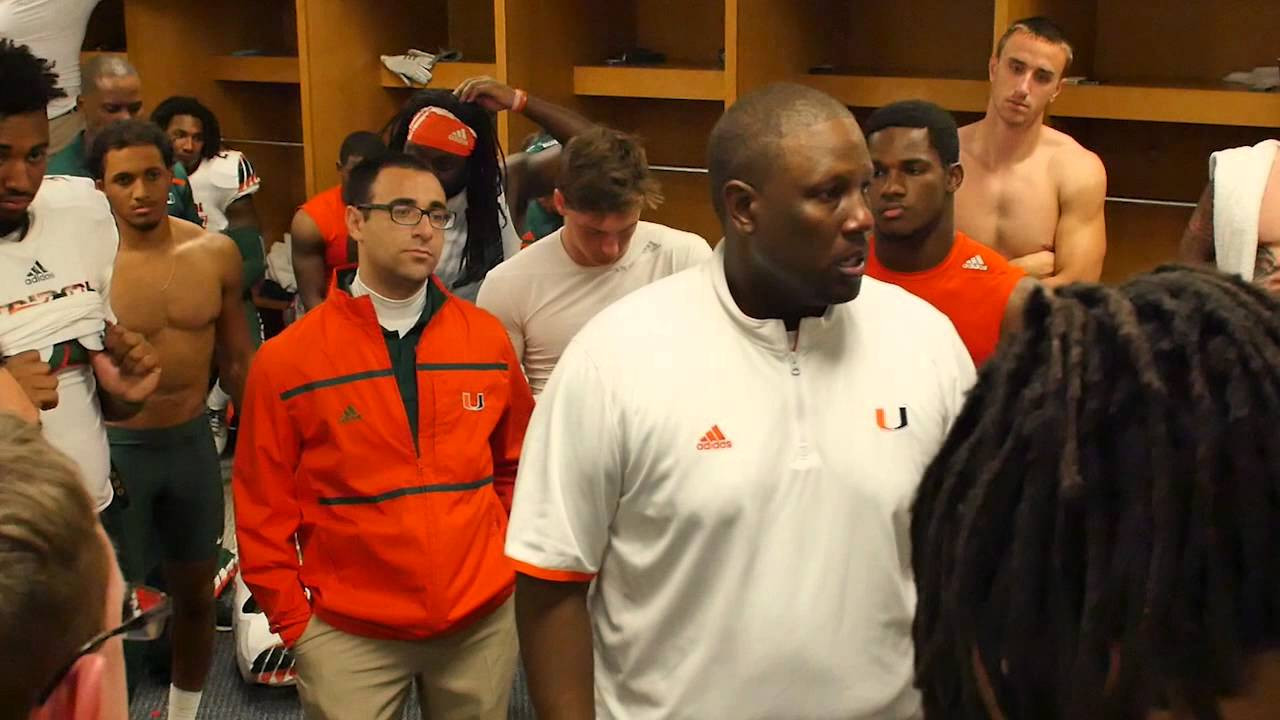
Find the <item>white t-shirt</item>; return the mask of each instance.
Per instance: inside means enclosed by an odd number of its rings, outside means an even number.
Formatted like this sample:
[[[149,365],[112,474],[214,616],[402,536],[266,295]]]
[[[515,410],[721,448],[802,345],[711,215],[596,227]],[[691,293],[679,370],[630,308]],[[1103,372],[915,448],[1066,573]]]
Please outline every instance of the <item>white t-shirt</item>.
[[[54,100],[47,106],[47,115],[50,119],[60,116],[73,108],[80,93],[80,55],[89,19],[99,0],[6,0],[0,3],[0,36],[30,47],[33,54],[54,63],[54,72],[58,75],[57,86],[67,92],[67,97]]]
[[[467,204],[466,191],[447,199],[447,208],[456,214],[455,226],[445,231],[445,237],[440,260],[434,273],[454,295],[475,302],[481,282],[479,281],[457,288],[452,287],[454,283],[461,275],[461,263],[463,259],[463,252],[468,235]],[[521,242],[514,225],[514,219],[506,203],[505,195],[500,195],[499,200],[500,206],[505,215],[498,220],[502,236],[503,259],[510,258],[520,251]]]
[[[30,208],[32,223],[23,239],[7,238],[0,244],[0,271],[6,279],[0,283],[0,354],[6,357],[36,349],[46,361],[60,342],[77,341],[88,349],[101,350],[105,321],[114,319],[109,306],[110,286],[118,241],[116,225],[104,195],[94,189],[92,180],[60,176],[46,176]],[[72,365],[58,372],[58,407],[40,414],[44,435],[49,442],[77,462],[89,492],[99,511],[113,499],[109,476],[109,450],[93,372],[88,365]]]
[[[782,321],[749,319],[728,292],[720,250],[711,261],[636,291],[597,315],[571,342],[537,404],[522,454],[505,551],[522,573],[551,580],[595,580],[588,597],[593,629],[596,712],[601,719],[730,718],[737,720],[895,719],[920,717],[920,700],[913,686],[912,622],[916,603],[909,542],[910,508],[920,479],[955,418],[976,375],[968,352],[945,315],[900,288],[864,278],[858,299],[801,322],[796,351],[790,350]]]
[[[489,272],[479,292],[476,304],[497,316],[506,329],[534,394],[539,395],[572,337],[598,312],[632,291],[704,261],[712,255],[709,245],[700,236],[655,223],[640,222],[623,257],[609,266],[584,267],[575,263],[564,249],[561,229],[525,249]]]
[[[260,190],[260,181],[248,159],[237,150],[224,150],[212,158],[203,159],[194,173],[188,174],[198,213],[205,227],[212,232],[221,232],[229,226],[225,210],[236,201]]]

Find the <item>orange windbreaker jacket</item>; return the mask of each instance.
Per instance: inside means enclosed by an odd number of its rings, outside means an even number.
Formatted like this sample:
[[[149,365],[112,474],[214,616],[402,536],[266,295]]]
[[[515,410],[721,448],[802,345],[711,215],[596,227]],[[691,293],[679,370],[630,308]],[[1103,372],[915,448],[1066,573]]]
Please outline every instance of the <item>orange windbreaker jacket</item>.
[[[242,573],[275,632],[290,646],[301,636],[313,612],[338,629],[361,636],[389,639],[422,639],[465,626],[501,605],[513,591],[514,573],[502,551],[519,456],[534,401],[503,326],[488,313],[449,294],[433,275],[428,306],[433,307],[415,351],[419,435],[415,444],[385,338],[369,297],[355,298],[335,281],[324,303],[260,348],[249,373],[232,480]]]

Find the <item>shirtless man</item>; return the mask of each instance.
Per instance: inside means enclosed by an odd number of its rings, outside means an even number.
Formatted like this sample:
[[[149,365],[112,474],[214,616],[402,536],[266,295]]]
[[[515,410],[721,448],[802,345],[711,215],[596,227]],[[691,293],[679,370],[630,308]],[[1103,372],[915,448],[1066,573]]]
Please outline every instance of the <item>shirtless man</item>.
[[[1272,139],[1253,146],[1233,148],[1213,153],[1210,160],[1210,179],[1184,234],[1181,245],[1180,260],[1185,263],[1215,265],[1221,271],[1239,275],[1273,293],[1280,293],[1280,140]]]
[[[218,456],[205,412],[208,377],[215,352],[222,381],[238,406],[253,351],[245,316],[241,308],[241,259],[235,243],[224,235],[208,233],[197,225],[165,215],[173,152],[165,133],[152,123],[132,120],[112,124],[100,133],[90,154],[90,166],[116,217],[121,239],[111,303],[123,322],[143,333],[157,350],[163,372],[159,388],[135,418],[108,428],[112,457],[126,488],[129,504],[123,511],[122,563],[128,580],[143,581],[151,557],[161,558],[174,606],[173,659],[168,718],[172,720],[193,720],[212,655],[214,603],[210,592],[224,523],[223,492]]]
[[[1101,160],[1070,137],[1043,124],[1046,110],[1062,89],[1064,76],[1072,61],[1072,49],[1059,27],[1046,18],[1037,17],[1016,21],[1002,37],[989,64],[991,92],[985,118],[960,129],[961,162],[965,170],[965,181],[956,194],[956,225],[962,232],[1002,253],[1013,264],[1050,287],[1100,280],[1106,246],[1104,209],[1107,177]]]

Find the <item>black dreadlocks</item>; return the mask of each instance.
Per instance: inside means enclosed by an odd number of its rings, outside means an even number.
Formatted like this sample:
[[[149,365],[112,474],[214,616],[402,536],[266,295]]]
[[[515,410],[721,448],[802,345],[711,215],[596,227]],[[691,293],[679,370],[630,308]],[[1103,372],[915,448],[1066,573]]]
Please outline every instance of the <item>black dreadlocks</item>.
[[[1199,719],[1219,718],[1217,697],[1237,689],[1248,656],[1280,644],[1280,305],[1256,287],[1214,272],[1166,266],[1117,288],[1081,284],[1029,298],[1023,332],[1006,343],[985,367],[944,446],[927,471],[914,507],[912,538],[919,604],[914,630],[918,681],[929,717],[987,719],[974,669],[978,660],[1009,720],[1136,719],[1172,702]]]
[[[467,161],[467,237],[461,262],[462,272],[454,286],[464,286],[483,279],[487,272],[503,260],[502,228],[511,221],[498,199],[505,187],[505,165],[492,119],[484,108],[474,103],[462,103],[452,91],[438,89],[426,89],[415,92],[383,131],[389,134],[389,150],[399,153],[405,150],[409,126],[414,116],[423,108],[433,106],[447,110],[475,132],[477,137],[475,149]]]

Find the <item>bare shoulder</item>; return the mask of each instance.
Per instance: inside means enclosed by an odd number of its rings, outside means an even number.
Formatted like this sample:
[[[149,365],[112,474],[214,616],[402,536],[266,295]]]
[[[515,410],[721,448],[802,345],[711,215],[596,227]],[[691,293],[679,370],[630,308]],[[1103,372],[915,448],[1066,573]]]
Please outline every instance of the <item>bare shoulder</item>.
[[[1042,132],[1039,151],[1048,153],[1048,161],[1051,172],[1061,185],[1069,187],[1090,187],[1101,183],[1105,185],[1106,173],[1104,165],[1098,155],[1086,148],[1073,138],[1065,133],[1046,126],[1042,128]]]
[[[229,264],[238,268],[240,261],[239,250],[234,241],[226,235],[209,231],[192,223],[171,217],[175,241],[182,250],[199,256],[201,260],[208,263],[208,267],[215,267],[222,271]]]
[[[961,152],[965,154],[970,154],[974,151],[979,143],[981,120],[961,127],[958,130]]]

